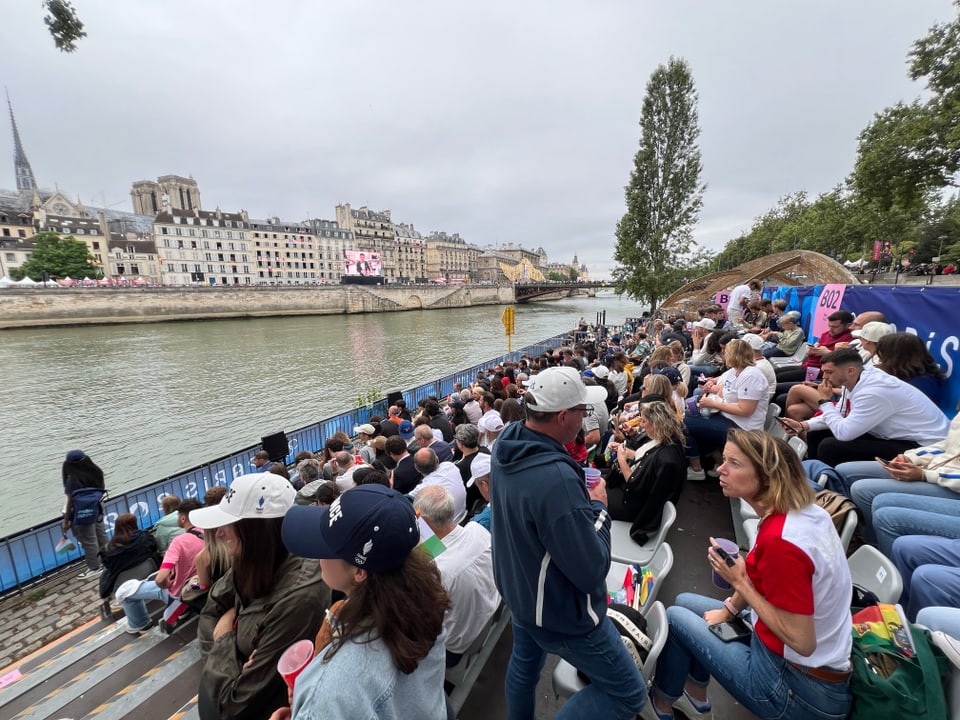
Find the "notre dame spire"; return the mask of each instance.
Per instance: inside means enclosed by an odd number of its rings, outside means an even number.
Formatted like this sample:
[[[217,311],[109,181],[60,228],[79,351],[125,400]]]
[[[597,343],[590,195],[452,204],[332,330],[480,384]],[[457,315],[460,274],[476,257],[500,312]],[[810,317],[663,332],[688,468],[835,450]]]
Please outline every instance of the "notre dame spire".
[[[7,92],[7,100],[14,140],[14,159],[17,189],[22,191],[27,190],[37,191],[37,184],[32,169],[24,151],[16,123],[9,96]]]

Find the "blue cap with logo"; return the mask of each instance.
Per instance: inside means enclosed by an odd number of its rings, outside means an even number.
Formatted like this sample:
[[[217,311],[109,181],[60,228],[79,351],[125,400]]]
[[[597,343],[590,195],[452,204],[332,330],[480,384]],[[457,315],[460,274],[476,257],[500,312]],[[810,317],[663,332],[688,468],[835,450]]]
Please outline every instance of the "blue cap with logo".
[[[392,489],[378,484],[357,486],[343,493],[330,506],[294,506],[285,516],[282,528],[283,543],[291,553],[303,557],[322,559],[340,559],[359,568],[376,573],[389,571],[401,566],[413,548],[418,545],[420,538],[416,515],[408,498]]]

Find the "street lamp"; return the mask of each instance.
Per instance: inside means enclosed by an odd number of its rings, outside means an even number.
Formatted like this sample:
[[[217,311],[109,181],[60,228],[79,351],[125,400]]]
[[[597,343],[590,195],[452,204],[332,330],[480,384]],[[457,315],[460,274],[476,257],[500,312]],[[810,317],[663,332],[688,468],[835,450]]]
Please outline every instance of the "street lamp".
[[[948,239],[948,235],[940,235],[938,238],[939,242],[939,246],[938,253],[936,260],[937,263],[942,263],[942,250],[944,241]]]

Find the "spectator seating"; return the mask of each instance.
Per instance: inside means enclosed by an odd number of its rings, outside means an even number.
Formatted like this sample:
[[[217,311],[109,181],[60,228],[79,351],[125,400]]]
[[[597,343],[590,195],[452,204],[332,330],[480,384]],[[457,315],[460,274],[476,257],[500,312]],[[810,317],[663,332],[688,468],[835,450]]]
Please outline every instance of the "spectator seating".
[[[791,448],[793,448],[801,461],[806,458],[807,450],[807,444],[804,440],[797,436],[793,436],[787,441]]]
[[[874,593],[881,603],[897,603],[903,588],[902,577],[893,562],[872,546],[864,545],[851,555],[848,559],[853,584],[862,589]]]
[[[662,603],[658,601],[652,604],[645,616],[647,621],[647,636],[652,639],[653,645],[643,665],[642,673],[648,687],[654,676],[657,661],[667,640],[668,630],[666,611]],[[552,680],[554,693],[557,698],[568,698],[583,688],[587,685],[579,678],[575,667],[561,659],[554,670]]]
[[[781,408],[772,402],[768,404],[764,427],[764,431],[769,433],[773,432],[775,428],[779,429],[779,426],[775,419],[781,415]]]
[[[448,709],[453,711],[455,717],[461,709],[505,629],[510,624],[511,615],[509,610],[502,601],[491,618],[465,653],[457,665],[446,670],[445,684],[452,687],[448,694]]]
[[[669,530],[676,520],[677,515],[675,505],[668,500],[664,506],[659,531],[642,545],[637,544],[630,536],[631,523],[626,521],[612,521],[611,532],[611,554],[612,560],[628,564],[647,565],[651,562],[657,550],[664,541]]]
[[[799,365],[805,360],[809,347],[809,343],[802,342],[792,356],[786,357],[771,357],[769,360],[775,369],[792,365]]]

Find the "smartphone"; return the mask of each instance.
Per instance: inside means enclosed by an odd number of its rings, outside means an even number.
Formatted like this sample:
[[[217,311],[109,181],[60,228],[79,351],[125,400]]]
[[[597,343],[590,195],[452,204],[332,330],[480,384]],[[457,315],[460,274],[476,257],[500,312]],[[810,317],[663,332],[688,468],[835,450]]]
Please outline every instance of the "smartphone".
[[[735,567],[735,561],[722,547],[718,546],[712,546],[712,550],[723,560],[728,567]]]
[[[776,422],[780,425],[785,429],[791,432],[794,432],[794,429],[790,425],[786,423],[784,419],[779,416],[775,417]]]
[[[883,467],[892,467],[892,462],[879,457],[875,457],[875,460],[880,463]]]
[[[715,624],[709,626],[709,630],[726,642],[738,641],[743,642],[749,642],[753,631],[751,626],[741,617],[737,617],[730,621]]]

